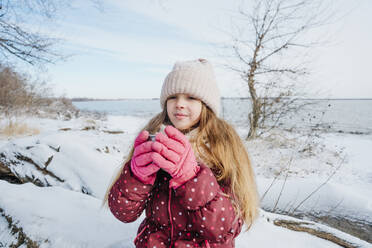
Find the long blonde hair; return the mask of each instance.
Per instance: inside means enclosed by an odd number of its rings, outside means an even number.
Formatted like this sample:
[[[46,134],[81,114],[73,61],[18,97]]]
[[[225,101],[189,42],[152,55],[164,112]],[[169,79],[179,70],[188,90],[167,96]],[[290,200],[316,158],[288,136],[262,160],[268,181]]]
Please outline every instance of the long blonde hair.
[[[199,123],[197,124],[198,132],[195,139],[190,140],[197,156],[207,165],[211,168],[220,184],[226,185],[229,190],[229,194],[232,198],[236,210],[238,214],[244,221],[248,230],[257,216],[259,204],[257,188],[253,171],[248,154],[240,138],[232,126],[222,119],[218,118],[211,109],[202,102],[202,109]],[[152,118],[142,130],[147,130],[151,133],[159,132],[161,124],[172,125],[167,115],[166,106],[163,111]],[[108,196],[112,186],[117,180],[124,165],[129,162],[134,152],[133,146],[122,167],[116,174],[107,190],[103,203],[107,203]]]

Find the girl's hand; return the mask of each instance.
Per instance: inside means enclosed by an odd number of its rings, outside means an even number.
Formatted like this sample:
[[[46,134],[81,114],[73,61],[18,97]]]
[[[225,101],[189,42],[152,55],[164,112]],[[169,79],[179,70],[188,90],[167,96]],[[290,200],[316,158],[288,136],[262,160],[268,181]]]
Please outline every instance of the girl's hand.
[[[134,144],[134,152],[131,161],[131,169],[133,174],[142,182],[146,184],[153,184],[156,178],[156,173],[160,168],[153,163],[152,156],[153,151],[152,150],[152,141],[147,141],[149,136],[148,131],[142,131],[137,137]]]
[[[200,168],[197,163],[195,157],[192,147],[185,135],[175,128],[171,126],[166,126],[165,131],[166,135],[162,133],[158,133],[156,136],[156,141],[152,143],[152,149],[154,152],[151,156],[153,163],[167,172],[173,177],[170,182],[170,187],[176,188],[195,176]]]

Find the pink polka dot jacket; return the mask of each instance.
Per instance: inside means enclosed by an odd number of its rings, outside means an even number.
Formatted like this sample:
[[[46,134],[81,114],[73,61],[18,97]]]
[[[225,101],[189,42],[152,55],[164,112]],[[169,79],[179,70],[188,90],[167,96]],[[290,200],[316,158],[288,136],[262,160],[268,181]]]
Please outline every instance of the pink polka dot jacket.
[[[220,186],[210,168],[200,163],[200,169],[196,175],[178,188],[169,187],[170,175],[162,170],[158,171],[154,184],[144,184],[133,175],[128,162],[122,171],[120,176],[111,189],[108,200],[109,207],[114,216],[121,221],[126,223],[135,221],[145,209],[146,217],[140,225],[134,242],[136,246],[141,248],[148,247],[154,248],[173,247],[206,247],[227,248],[234,247],[234,238],[241,232],[242,220],[237,218],[229,197],[223,193],[227,189]]]

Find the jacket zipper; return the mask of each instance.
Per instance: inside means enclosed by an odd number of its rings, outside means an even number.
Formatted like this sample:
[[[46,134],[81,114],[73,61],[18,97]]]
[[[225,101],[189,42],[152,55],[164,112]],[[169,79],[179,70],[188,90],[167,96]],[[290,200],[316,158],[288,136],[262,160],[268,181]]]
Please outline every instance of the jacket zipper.
[[[173,223],[172,218],[170,205],[171,201],[172,188],[169,188],[168,206],[168,212],[170,220],[171,228],[170,246],[171,248],[173,244]],[[138,238],[149,226],[150,225],[146,225],[136,237],[134,241],[134,244]],[[205,239],[205,244],[207,248],[210,248],[209,242],[206,240]]]
[[[149,227],[148,223],[138,234],[134,240],[134,244],[136,245],[136,242],[140,235],[142,235],[142,233]]]
[[[172,188],[169,188],[168,206],[168,212],[170,220],[171,228],[170,246],[171,247],[172,247],[173,239],[173,223],[171,214],[171,210],[170,206],[171,200]]]
[[[209,242],[206,240],[205,241],[206,248],[210,248]]]

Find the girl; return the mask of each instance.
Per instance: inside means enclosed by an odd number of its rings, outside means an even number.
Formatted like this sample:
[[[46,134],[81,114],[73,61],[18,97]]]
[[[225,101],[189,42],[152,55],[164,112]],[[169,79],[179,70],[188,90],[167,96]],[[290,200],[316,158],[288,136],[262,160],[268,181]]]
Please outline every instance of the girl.
[[[160,100],[163,111],[154,117],[138,135],[126,162],[108,190],[105,200],[114,216],[124,222],[134,222],[146,209],[146,217],[141,224],[134,242],[137,247],[159,248],[164,247],[234,247],[234,239],[240,232],[244,222],[248,230],[257,215],[258,199],[254,176],[248,155],[239,137],[233,128],[223,120],[217,117],[219,112],[220,98],[212,66],[206,59],[200,59],[195,61],[177,62],[163,83]],[[149,133],[156,133],[155,141],[149,140]]]

